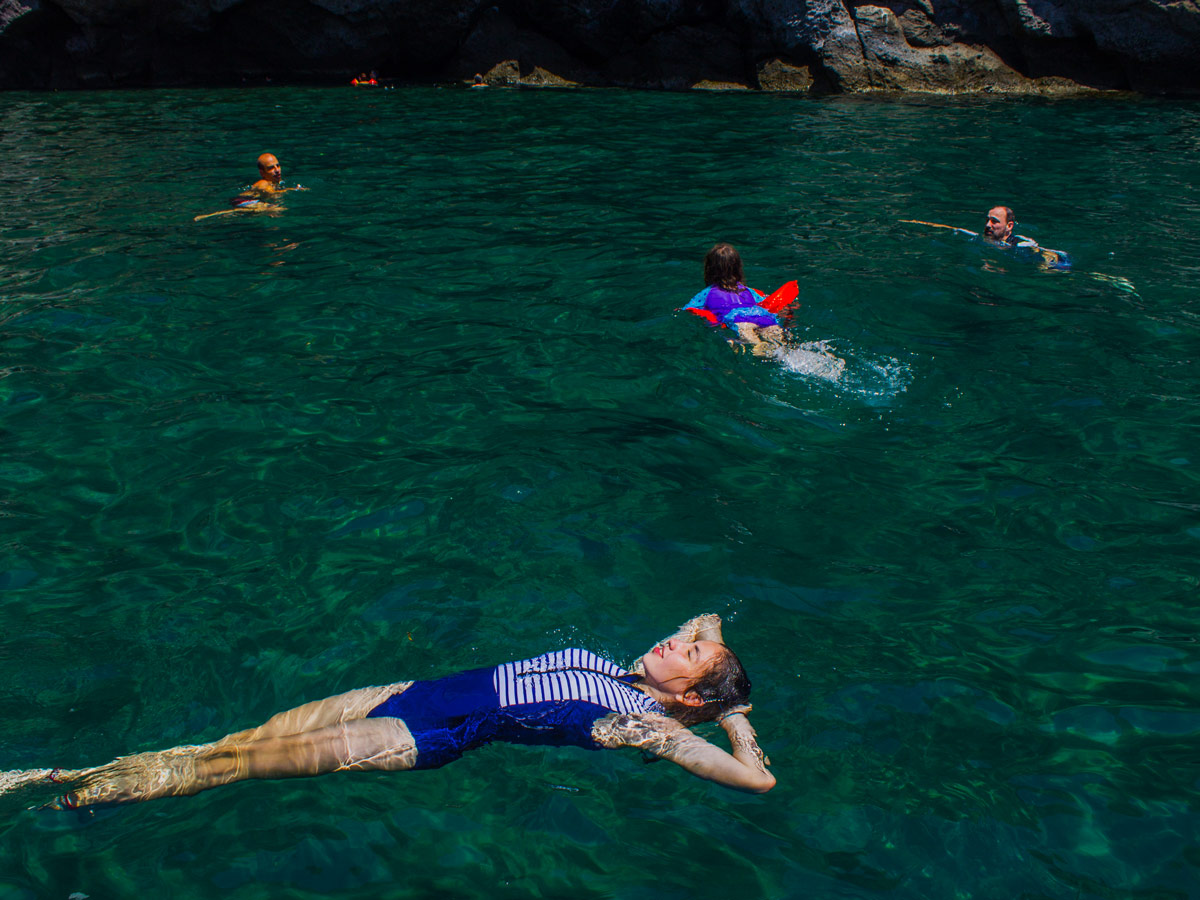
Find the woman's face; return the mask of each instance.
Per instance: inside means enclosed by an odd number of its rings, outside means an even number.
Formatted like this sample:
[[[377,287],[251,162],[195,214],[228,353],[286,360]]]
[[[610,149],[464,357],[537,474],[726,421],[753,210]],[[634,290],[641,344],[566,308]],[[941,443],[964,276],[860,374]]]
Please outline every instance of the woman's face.
[[[679,698],[712,666],[724,651],[723,645],[712,641],[689,642],[671,639],[663,644],[656,646],[642,658],[645,680],[650,686]]]

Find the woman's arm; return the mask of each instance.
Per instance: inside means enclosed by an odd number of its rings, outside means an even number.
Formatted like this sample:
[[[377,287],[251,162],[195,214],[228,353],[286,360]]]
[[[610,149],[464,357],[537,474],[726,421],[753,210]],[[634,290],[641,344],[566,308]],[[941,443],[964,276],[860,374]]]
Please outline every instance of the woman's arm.
[[[734,756],[749,763],[765,772],[771,761],[757,743],[757,734],[747,716],[751,709],[751,705],[747,704],[728,712],[718,720],[730,741]],[[771,776],[772,786],[775,778]]]
[[[710,640],[723,644],[720,615],[714,614],[704,614],[693,618],[679,626],[675,633],[659,642],[655,646],[661,645],[672,639],[693,642],[699,640]],[[629,671],[638,674],[644,674],[640,656],[631,666]]]
[[[722,724],[730,738],[733,752],[729,753],[698,736],[676,721],[667,717],[651,714],[633,716],[615,714],[599,720],[593,730],[593,737],[600,746],[611,748],[626,746],[636,747],[675,762],[694,775],[734,789],[763,794],[775,786],[777,780],[767,769],[768,760],[757,744],[753,729],[743,713],[733,713],[726,716]]]
[[[704,614],[693,618],[682,624],[669,639],[689,641],[708,640],[724,644],[721,629],[721,617],[716,614]]]

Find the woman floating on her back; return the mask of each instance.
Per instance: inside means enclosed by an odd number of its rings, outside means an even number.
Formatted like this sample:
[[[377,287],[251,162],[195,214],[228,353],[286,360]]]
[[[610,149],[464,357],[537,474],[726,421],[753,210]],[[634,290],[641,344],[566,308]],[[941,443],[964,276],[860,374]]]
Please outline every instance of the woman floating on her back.
[[[736,332],[739,339],[750,346],[754,354],[760,356],[774,355],[782,348],[785,338],[777,316],[759,304],[765,299],[764,295],[744,285],[743,264],[738,251],[729,243],[717,243],[707,254],[704,261],[704,278],[706,287],[682,308],[704,310],[712,314],[714,324],[723,324]]]
[[[531,659],[456,674],[432,681],[403,682],[355,690],[279,713],[259,727],[232,734],[213,743],[123,757],[100,767],[71,771],[56,769],[0,773],[0,790],[47,780],[69,788],[55,806],[70,808],[192,794],[233,781],[320,775],[337,771],[436,769],[477,747],[494,741],[549,745],[575,745],[590,749],[635,747],[673,761],[695,775],[742,791],[765,792],[776,784],[746,716],[750,683],[736,656],[722,642],[720,617],[706,614],[686,622],[675,636],[652,648],[630,671],[581,649],[553,651]],[[731,754],[691,732],[687,725],[716,720],[731,739]]]

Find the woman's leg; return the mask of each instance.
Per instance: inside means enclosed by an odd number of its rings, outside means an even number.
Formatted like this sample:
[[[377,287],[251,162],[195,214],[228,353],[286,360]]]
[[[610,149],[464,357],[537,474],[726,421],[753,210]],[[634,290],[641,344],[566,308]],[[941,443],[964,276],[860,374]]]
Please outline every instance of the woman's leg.
[[[306,737],[332,726],[363,720],[370,711],[389,697],[407,689],[413,682],[402,682],[389,685],[362,688],[306,704],[277,714],[260,726],[229,735],[211,744],[182,746],[163,751],[146,753],[120,758],[100,767],[73,771],[50,770],[49,779],[58,782],[81,783],[81,788],[65,795],[65,805],[132,801],[170,795],[195,793],[212,785],[205,783],[210,766],[200,766],[201,774],[197,782],[197,761],[218,751],[289,736],[296,736],[300,746]],[[245,775],[240,777],[284,777],[309,773],[284,771],[277,775]],[[288,768],[286,750],[281,757],[280,768]],[[361,734],[370,735],[370,729],[364,729]]]
[[[358,689],[306,704],[277,714],[261,726],[228,735],[216,742],[215,746],[261,740],[268,738],[314,731],[327,726],[363,718],[378,705],[395,694],[401,693],[411,686],[412,682],[401,682],[395,684]]]
[[[413,768],[418,753],[410,730],[401,719],[383,717],[339,722],[310,731],[241,742],[228,739],[201,747],[185,747],[122,758],[95,769],[63,774],[79,785],[64,796],[64,805],[71,806],[135,802],[169,796],[191,795],[218,785],[244,780],[313,776],[341,770],[403,770]]]

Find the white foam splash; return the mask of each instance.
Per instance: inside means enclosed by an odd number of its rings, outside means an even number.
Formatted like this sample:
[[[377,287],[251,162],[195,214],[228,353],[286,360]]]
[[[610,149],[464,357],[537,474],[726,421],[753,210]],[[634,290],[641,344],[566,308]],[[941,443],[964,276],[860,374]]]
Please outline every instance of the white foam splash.
[[[846,369],[846,362],[834,354],[833,349],[826,341],[813,341],[786,348],[778,353],[775,357],[785,369],[791,372],[836,383],[841,379]]]
[[[895,396],[905,391],[912,379],[909,366],[892,357],[874,359],[844,352],[840,357],[828,340],[818,340],[791,345],[777,353],[774,358],[785,371],[816,380],[832,388],[840,394],[856,396],[871,405],[888,405]]]

